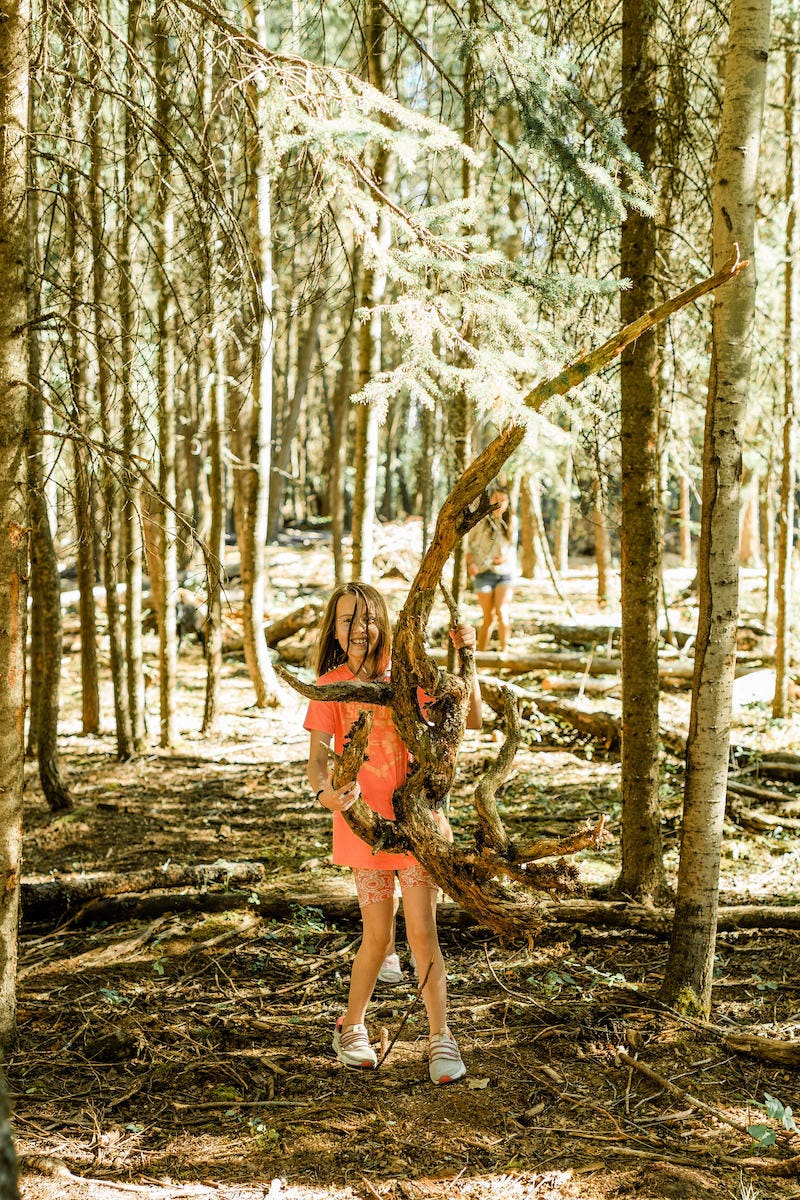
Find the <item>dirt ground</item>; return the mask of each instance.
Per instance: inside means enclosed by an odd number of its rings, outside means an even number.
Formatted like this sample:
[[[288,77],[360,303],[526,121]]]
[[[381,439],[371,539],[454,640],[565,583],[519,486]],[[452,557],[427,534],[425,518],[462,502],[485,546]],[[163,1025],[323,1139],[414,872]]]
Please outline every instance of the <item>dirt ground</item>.
[[[723,1041],[726,1031],[748,1031],[779,1039],[800,1039],[800,936],[782,929],[719,935],[712,1027],[649,1007],[632,989],[656,993],[668,951],[664,936],[574,926],[545,927],[533,945],[500,945],[478,926],[444,916],[441,933],[449,974],[451,1021],[469,1070],[465,1082],[437,1090],[427,1079],[424,1026],[400,929],[404,984],[377,990],[369,1018],[374,1040],[398,1038],[378,1072],[350,1072],[333,1059],[329,1038],[343,1001],[358,929],[347,873],[328,864],[328,818],[310,802],[304,776],[303,705],[290,695],[281,710],[258,712],[242,663],[226,660],[222,734],[213,741],[199,736],[205,683],[199,646],[181,650],[179,705],[182,743],[170,754],[156,748],[157,712],[150,714],[151,748],[131,764],[115,761],[107,682],[102,736],[80,736],[77,655],[65,656],[62,761],[76,795],[75,811],[54,818],[45,809],[33,765],[27,775],[24,873],[32,880],[216,862],[263,863],[265,879],[231,898],[223,883],[147,906],[92,921],[90,910],[47,922],[24,921],[20,945],[19,1039],[6,1063],[25,1200],[111,1200],[122,1195],[287,1200],[453,1197],[554,1200],[800,1197],[800,1159],[786,1179],[772,1172],[800,1152],[800,1138],[765,1113],[766,1097],[800,1108],[800,1074],[733,1052]],[[529,732],[501,800],[503,816],[515,834],[565,833],[604,811],[619,832],[619,765],[565,727],[548,720]],[[800,837],[786,829],[757,834],[726,825],[723,900],[797,904]],[[328,553],[311,538],[309,545],[271,549],[272,616],[331,583]],[[474,782],[497,748],[490,718],[481,733],[467,733],[451,813],[457,841],[469,839]],[[800,721],[773,722],[756,703],[740,713],[733,736],[739,745],[799,749]],[[536,620],[558,618],[561,604],[545,580],[521,585],[515,598],[512,648],[524,649]],[[679,763],[665,759],[664,796],[667,868],[675,874],[682,779]],[[582,854],[580,869],[589,889],[614,879],[620,850],[615,840],[602,854]],[[590,571],[576,569],[565,582],[578,615],[596,617]],[[665,720],[686,723],[687,693],[665,694]],[[776,1145],[765,1149],[746,1130],[759,1124],[776,1133]],[[619,1052],[638,1058],[679,1092],[633,1068]],[[268,897],[281,893],[290,905],[270,915]],[[385,583],[398,604],[407,584],[392,578]],[[612,694],[597,702],[610,712],[619,707]]]

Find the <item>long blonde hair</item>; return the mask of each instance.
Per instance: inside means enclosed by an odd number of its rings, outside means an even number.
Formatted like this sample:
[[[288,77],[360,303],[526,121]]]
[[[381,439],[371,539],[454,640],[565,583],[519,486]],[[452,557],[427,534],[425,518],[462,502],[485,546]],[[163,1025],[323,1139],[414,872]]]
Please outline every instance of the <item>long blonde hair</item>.
[[[342,596],[351,595],[363,602],[369,621],[377,626],[378,636],[375,651],[376,673],[381,675],[388,665],[391,652],[391,626],[387,607],[383,596],[372,585],[358,581],[353,581],[336,587],[329,598],[323,618],[317,644],[315,665],[318,677],[347,661],[347,653],[339,644],[336,634],[336,612],[338,601]]]

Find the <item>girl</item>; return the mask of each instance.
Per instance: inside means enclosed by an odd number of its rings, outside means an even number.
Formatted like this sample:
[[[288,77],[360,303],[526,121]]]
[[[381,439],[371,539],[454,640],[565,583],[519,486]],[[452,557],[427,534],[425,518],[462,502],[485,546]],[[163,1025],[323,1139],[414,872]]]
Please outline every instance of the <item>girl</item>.
[[[393,724],[389,707],[364,705],[356,701],[310,701],[304,725],[311,735],[307,777],[319,803],[333,813],[333,862],[353,868],[363,927],[362,941],[353,963],[347,1009],[336,1023],[332,1046],[339,1060],[349,1067],[375,1068],[378,1063],[364,1023],[366,1010],[393,936],[395,871],[399,875],[408,941],[422,977],[432,962],[423,993],[430,1028],[429,1073],[434,1084],[454,1082],[467,1072],[447,1023],[446,975],[436,929],[437,884],[411,855],[381,851],[376,853],[352,832],[341,814],[361,795],[371,809],[393,820],[392,793],[407,777],[409,754]],[[353,582],[334,589],[322,622],[317,653],[318,684],[380,680],[389,676],[391,633],[388,612],[381,594],[369,584]],[[367,758],[355,781],[334,789],[328,765],[328,747],[333,737],[335,752],[341,753],[346,734],[364,707],[373,707],[374,717]],[[461,624],[449,632],[456,648],[475,646],[474,628]],[[469,728],[481,727],[481,695],[475,679],[467,721]],[[442,813],[442,831],[446,837],[450,829]]]
[[[500,651],[506,651],[510,626],[510,608],[513,582],[516,575],[516,537],[508,493],[498,487],[492,493],[490,499],[493,509],[470,533],[466,555],[467,569],[483,612],[483,622],[478,633],[477,646],[479,651],[486,650],[495,616],[497,620]]]

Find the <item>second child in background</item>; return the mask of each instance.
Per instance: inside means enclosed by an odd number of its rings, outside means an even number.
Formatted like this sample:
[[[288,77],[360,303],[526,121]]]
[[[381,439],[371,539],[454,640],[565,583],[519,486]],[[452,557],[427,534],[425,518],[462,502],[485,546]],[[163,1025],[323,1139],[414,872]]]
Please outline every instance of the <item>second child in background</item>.
[[[467,570],[482,610],[483,620],[477,639],[477,650],[482,651],[487,649],[493,625],[496,618],[500,651],[504,652],[507,648],[510,626],[510,606],[517,572],[515,523],[511,512],[509,493],[497,487],[490,495],[492,510],[469,534],[466,555]]]

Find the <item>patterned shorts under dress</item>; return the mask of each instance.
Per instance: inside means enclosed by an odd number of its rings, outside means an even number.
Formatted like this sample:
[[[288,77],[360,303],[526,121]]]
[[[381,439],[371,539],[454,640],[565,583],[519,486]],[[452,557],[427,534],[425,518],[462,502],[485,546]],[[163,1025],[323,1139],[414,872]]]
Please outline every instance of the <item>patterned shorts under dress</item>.
[[[438,891],[438,886],[425,868],[417,862],[413,866],[395,871],[369,868],[352,867],[360,908],[394,898],[395,890],[395,875],[398,876],[402,893],[414,887],[425,887],[435,892]]]

